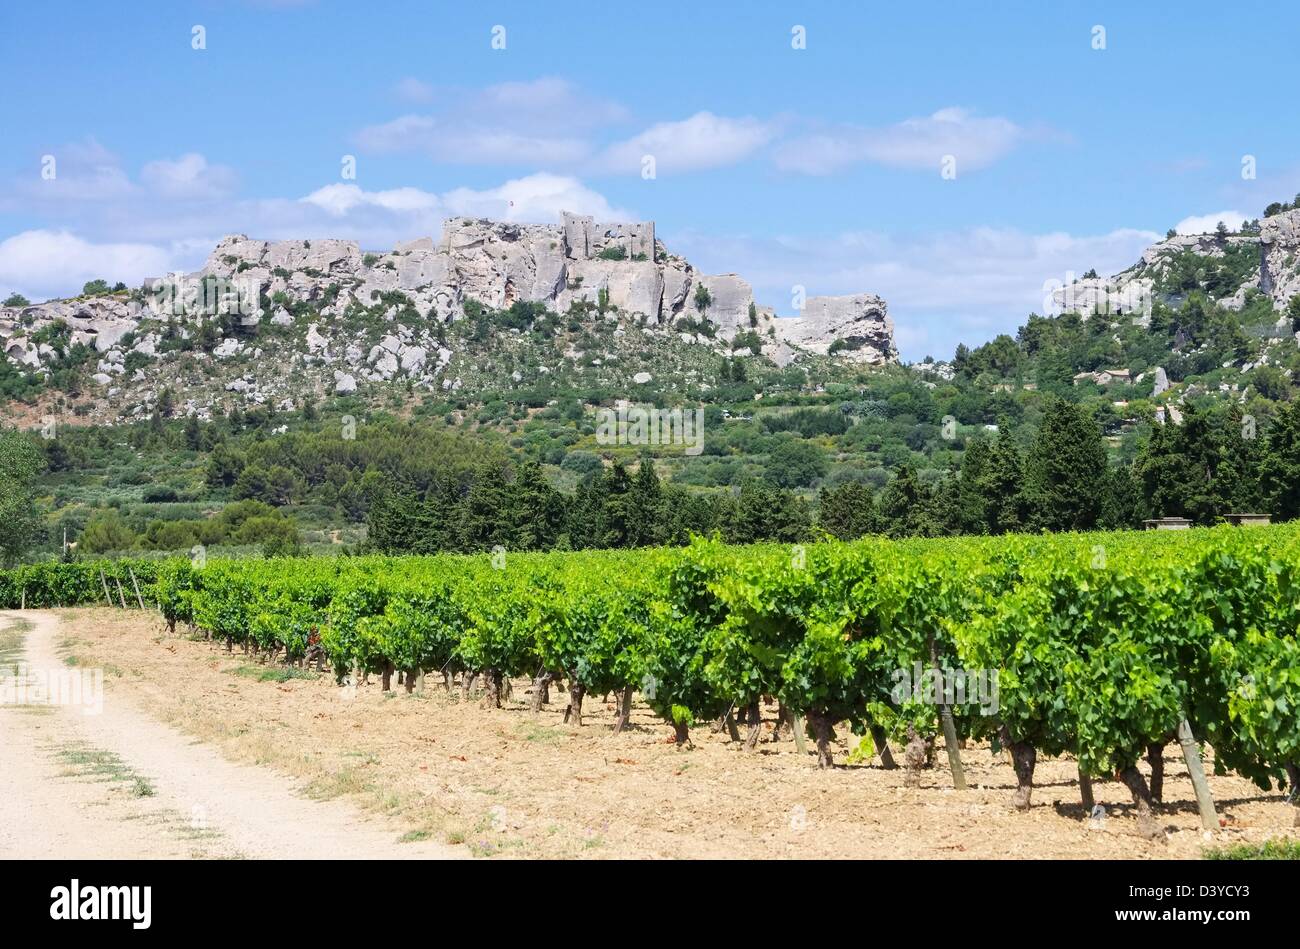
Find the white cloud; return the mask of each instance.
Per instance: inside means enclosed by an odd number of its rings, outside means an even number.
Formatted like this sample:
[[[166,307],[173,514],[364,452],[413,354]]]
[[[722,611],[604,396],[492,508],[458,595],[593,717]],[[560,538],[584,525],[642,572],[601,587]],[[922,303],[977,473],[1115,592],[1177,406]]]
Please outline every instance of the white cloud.
[[[696,234],[665,235],[665,243],[705,272],[738,272],[753,282],[759,302],[775,306],[781,315],[796,315],[791,303],[793,286],[804,286],[808,295],[834,295],[871,292],[886,298],[905,359],[950,355],[958,342],[976,344],[1003,332],[1014,333],[1031,312],[1043,313],[1048,282],[1062,282],[1093,267],[1105,275],[1128,268],[1159,235],[1146,230],[1122,229],[1098,235],[1072,235],[1064,232],[1032,233],[1003,228],[976,227],[952,232],[917,234],[861,232],[766,239]]]
[[[52,149],[41,157],[40,162],[32,161],[29,172],[13,181],[11,190],[28,200],[51,203],[80,203],[118,200],[131,194],[136,188],[116,156],[92,137],[83,141],[66,144]],[[47,159],[53,159],[52,178],[46,175]]]
[[[775,125],[749,117],[731,118],[703,111],[680,121],[656,123],[632,138],[609,146],[593,161],[593,168],[618,174],[640,172],[643,156],[654,156],[657,173],[690,171],[730,165],[745,159],[772,140],[776,132]]]
[[[412,187],[370,191],[351,183],[331,183],[300,198],[272,198],[200,203],[160,199],[151,192],[136,188],[126,200],[82,209],[75,224],[27,231],[0,243],[0,292],[20,292],[32,299],[66,296],[79,290],[86,280],[97,278],[137,285],[143,277],[198,268],[222,235],[242,232],[261,239],[338,238],[357,240],[366,250],[382,250],[414,237],[440,235],[442,219],[460,214],[526,222],[558,222],[561,209],[590,214],[604,220],[635,219],[635,214],[611,205],[604,196],[571,176],[540,173],[509,180],[492,189],[456,188],[441,194]]]
[[[221,165],[210,165],[202,154],[188,153],[175,160],[161,159],[146,163],[141,170],[140,179],[142,184],[162,196],[169,198],[204,200],[223,197],[232,192],[236,184],[236,176],[232,169]]]
[[[406,92],[422,96],[426,101],[445,100],[449,107],[430,114],[407,114],[387,122],[363,128],[355,137],[361,147],[380,152],[419,152],[440,162],[466,164],[499,164],[572,165],[590,154],[593,147],[586,134],[593,128],[623,119],[625,111],[616,103],[586,95],[569,82],[554,77],[525,82],[504,82],[476,91],[437,89],[414,80],[404,80]]]
[[[584,185],[576,178],[546,173],[538,173],[509,181],[497,188],[485,190],[462,188],[451,191],[443,196],[446,208],[456,215],[493,217],[503,220],[538,222],[560,221],[561,210],[593,215],[599,220],[631,220],[635,217],[632,213],[610,205],[602,195]]]
[[[406,213],[431,211],[440,205],[437,195],[412,187],[372,192],[368,192],[353,184],[332,184],[319,189],[299,200],[315,205],[335,217],[341,217],[358,207],[367,206],[382,208],[389,211]]]
[[[417,103],[427,103],[433,101],[435,94],[435,90],[433,86],[414,77],[405,77],[395,84],[394,91],[398,97],[407,101]]]
[[[1220,221],[1230,230],[1237,231],[1249,218],[1241,212],[1234,210],[1226,210],[1217,213],[1195,216],[1190,216],[1178,222],[1174,229],[1180,235],[1195,235],[1213,233]]]
[[[952,107],[940,110],[927,117],[910,118],[890,126],[875,128],[846,125],[811,132],[784,142],[776,151],[775,158],[778,169],[816,175],[831,174],[859,162],[871,162],[896,167],[938,169],[945,156],[955,156],[957,172],[985,167],[1000,159],[1031,137],[1031,133],[1008,118],[979,116],[963,108]]]
[[[66,231],[29,230],[0,241],[0,291],[6,296],[11,292],[18,292],[35,301],[74,292],[91,279],[103,278],[111,282],[122,281],[129,285],[138,285],[144,277],[158,275],[166,271],[172,256],[169,250],[148,244],[132,243],[93,243]]]

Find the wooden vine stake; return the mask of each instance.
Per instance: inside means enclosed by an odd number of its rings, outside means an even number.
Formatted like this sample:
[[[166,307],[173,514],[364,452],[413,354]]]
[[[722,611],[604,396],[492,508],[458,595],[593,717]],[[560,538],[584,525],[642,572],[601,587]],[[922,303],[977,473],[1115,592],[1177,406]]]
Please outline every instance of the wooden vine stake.
[[[123,589],[120,578],[115,577],[115,582],[119,595],[120,605],[123,610],[127,610],[127,604],[125,598]]]
[[[796,746],[797,752],[801,755],[808,755],[808,750],[801,716],[794,712],[787,710],[791,730]]]
[[[1178,726],[1178,739],[1194,787],[1203,830],[1213,831],[1218,829],[1218,818],[1205,774],[1203,763],[1189,723],[1185,718]]]
[[[111,608],[113,604],[107,583],[103,568],[101,567],[99,571],[100,576],[107,603]]]
[[[960,755],[956,730],[951,708],[946,702],[947,690],[943,685],[942,673],[938,660],[937,647],[932,634],[929,641],[932,667],[939,680],[938,684],[943,691],[943,699],[940,705],[940,714],[944,735],[946,748],[951,770],[954,786],[958,790],[963,790],[967,787]]]
[[[128,567],[128,569],[136,596],[141,610],[145,610],[145,605],[139,588],[137,579],[132,568]]]

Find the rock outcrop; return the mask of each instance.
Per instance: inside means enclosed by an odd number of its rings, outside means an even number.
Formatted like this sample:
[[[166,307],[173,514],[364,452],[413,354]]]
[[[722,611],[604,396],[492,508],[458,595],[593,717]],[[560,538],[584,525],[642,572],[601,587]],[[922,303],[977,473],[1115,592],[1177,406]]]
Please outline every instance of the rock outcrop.
[[[823,296],[807,298],[802,317],[778,321],[782,337],[787,341],[817,353],[841,353],[853,360],[870,364],[893,362],[898,358],[893,332],[893,323],[888,315],[885,301],[877,296],[868,294],[845,296]]]
[[[1218,298],[1218,302],[1231,309],[1240,309],[1251,291],[1260,291],[1270,299],[1275,309],[1283,310],[1300,290],[1300,208],[1264,218],[1259,222],[1259,234],[1229,234],[1177,235],[1154,244],[1143,252],[1141,259],[1131,267],[1111,277],[1081,279],[1053,291],[1053,301],[1062,311],[1074,311],[1086,316],[1098,312],[1114,315],[1148,314],[1154,299],[1176,297],[1165,288],[1165,279],[1180,258],[1188,253],[1211,260],[1221,260],[1231,254],[1248,253],[1258,257],[1258,265],[1227,293]]]
[[[263,241],[236,234],[220,240],[199,273],[147,280],[141,293],[52,302],[21,308],[0,308],[0,349],[12,363],[38,369],[49,356],[31,338],[43,327],[62,320],[71,330],[73,340],[105,353],[147,321],[180,313],[235,309],[246,327],[263,323],[288,331],[304,307],[312,313],[303,359],[347,361],[346,378],[336,380],[345,392],[361,378],[376,381],[406,375],[426,382],[448,359],[428,360],[431,341],[409,330],[462,319],[469,300],[499,311],[520,302],[541,304],[557,313],[610,314],[649,330],[661,329],[726,349],[738,334],[752,334],[745,348],[758,347],[782,364],[805,354],[842,354],[848,359],[871,364],[898,360],[885,302],[873,295],[810,298],[800,318],[782,319],[756,303],[751,284],[736,274],[705,275],[657,241],[654,222],[606,223],[565,212],[559,225],[523,224],[468,218],[446,220],[441,236],[401,242],[389,253],[366,253],[354,242],[342,240]],[[355,307],[384,308],[383,319],[393,321],[400,308],[408,336],[365,348],[339,346],[331,353],[327,327]],[[219,342],[212,354],[217,360],[233,360],[246,346],[230,338]]]
[[[1259,279],[1259,288],[1273,299],[1277,308],[1287,305],[1296,294],[1300,294],[1300,208],[1265,218],[1261,222],[1259,240],[1261,251],[1261,269]]]

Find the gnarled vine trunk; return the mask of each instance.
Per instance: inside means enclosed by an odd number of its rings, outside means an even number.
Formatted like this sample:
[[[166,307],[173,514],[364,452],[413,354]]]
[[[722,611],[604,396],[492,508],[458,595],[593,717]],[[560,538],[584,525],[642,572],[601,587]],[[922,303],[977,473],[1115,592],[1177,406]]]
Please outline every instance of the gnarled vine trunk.
[[[1082,805],[1085,811],[1085,817],[1090,815],[1095,806],[1095,799],[1093,790],[1092,781],[1089,775],[1085,773],[1081,765],[1079,765],[1078,772],[1081,800]]]
[[[620,705],[613,729],[615,734],[619,733],[630,724],[630,720],[633,695],[633,689],[632,685],[626,685],[621,692]]]
[[[829,768],[833,766],[833,752],[831,748],[832,726],[829,716],[821,709],[810,709],[805,717],[816,746],[818,764],[820,768]]]
[[[582,705],[585,694],[585,686],[578,682],[574,676],[570,678],[570,701],[564,717],[564,722],[580,728],[582,724]]]
[[[490,708],[500,708],[502,695],[502,672],[496,668],[487,668],[483,673],[485,692],[484,704]]]
[[[534,678],[530,696],[530,711],[535,715],[539,713],[545,697],[548,684],[551,678],[551,673],[547,672],[543,672]]]
[[[1153,743],[1148,747],[1147,760],[1151,770],[1151,776],[1149,785],[1150,795],[1153,802],[1158,803],[1163,803],[1164,759],[1163,753],[1165,747],[1165,743]]]
[[[1120,778],[1129,789],[1135,805],[1139,835],[1153,839],[1163,836],[1162,832],[1154,817],[1150,792],[1145,780],[1135,766],[1130,765],[1120,772]]]
[[[921,771],[926,763],[926,746],[925,742],[913,725],[908,725],[907,731],[908,741],[905,752],[904,759],[905,768],[904,783],[905,787],[915,788],[921,785]]]
[[[869,729],[870,735],[881,762],[882,768],[886,770],[893,770],[898,767],[889,747],[886,734],[884,729],[881,725],[872,724]]]
[[[1289,763],[1285,766],[1290,786],[1288,798],[1295,807],[1294,827],[1300,828],[1300,764]]]
[[[688,724],[681,722],[674,721],[673,725],[674,729],[674,736],[676,747],[681,748],[690,745]]]
[[[1030,810],[1032,800],[1033,780],[1036,763],[1036,748],[1030,743],[1012,741],[1008,730],[1005,726],[1000,729],[1001,740],[1010,753],[1017,780],[1017,789],[1014,801],[1016,809],[1023,811]]]
[[[755,700],[748,705],[747,712],[748,731],[743,748],[746,752],[755,750],[761,735],[761,708],[759,700]]]

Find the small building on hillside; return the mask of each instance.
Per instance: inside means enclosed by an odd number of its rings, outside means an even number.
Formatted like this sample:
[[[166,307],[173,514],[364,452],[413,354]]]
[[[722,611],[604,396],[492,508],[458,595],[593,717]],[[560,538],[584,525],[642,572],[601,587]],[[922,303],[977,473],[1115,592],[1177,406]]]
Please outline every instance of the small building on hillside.
[[[1189,529],[1191,525],[1191,520],[1181,517],[1163,517],[1159,518],[1148,519],[1143,521],[1144,528],[1148,530],[1180,530]]]
[[[1263,526],[1271,524],[1271,515],[1267,514],[1253,513],[1232,513],[1224,515],[1225,522],[1234,526]]]
[[[1079,372],[1072,377],[1075,385],[1090,381],[1102,386],[1119,383],[1127,384],[1132,381],[1132,375],[1129,369],[1104,369],[1093,372]]]

